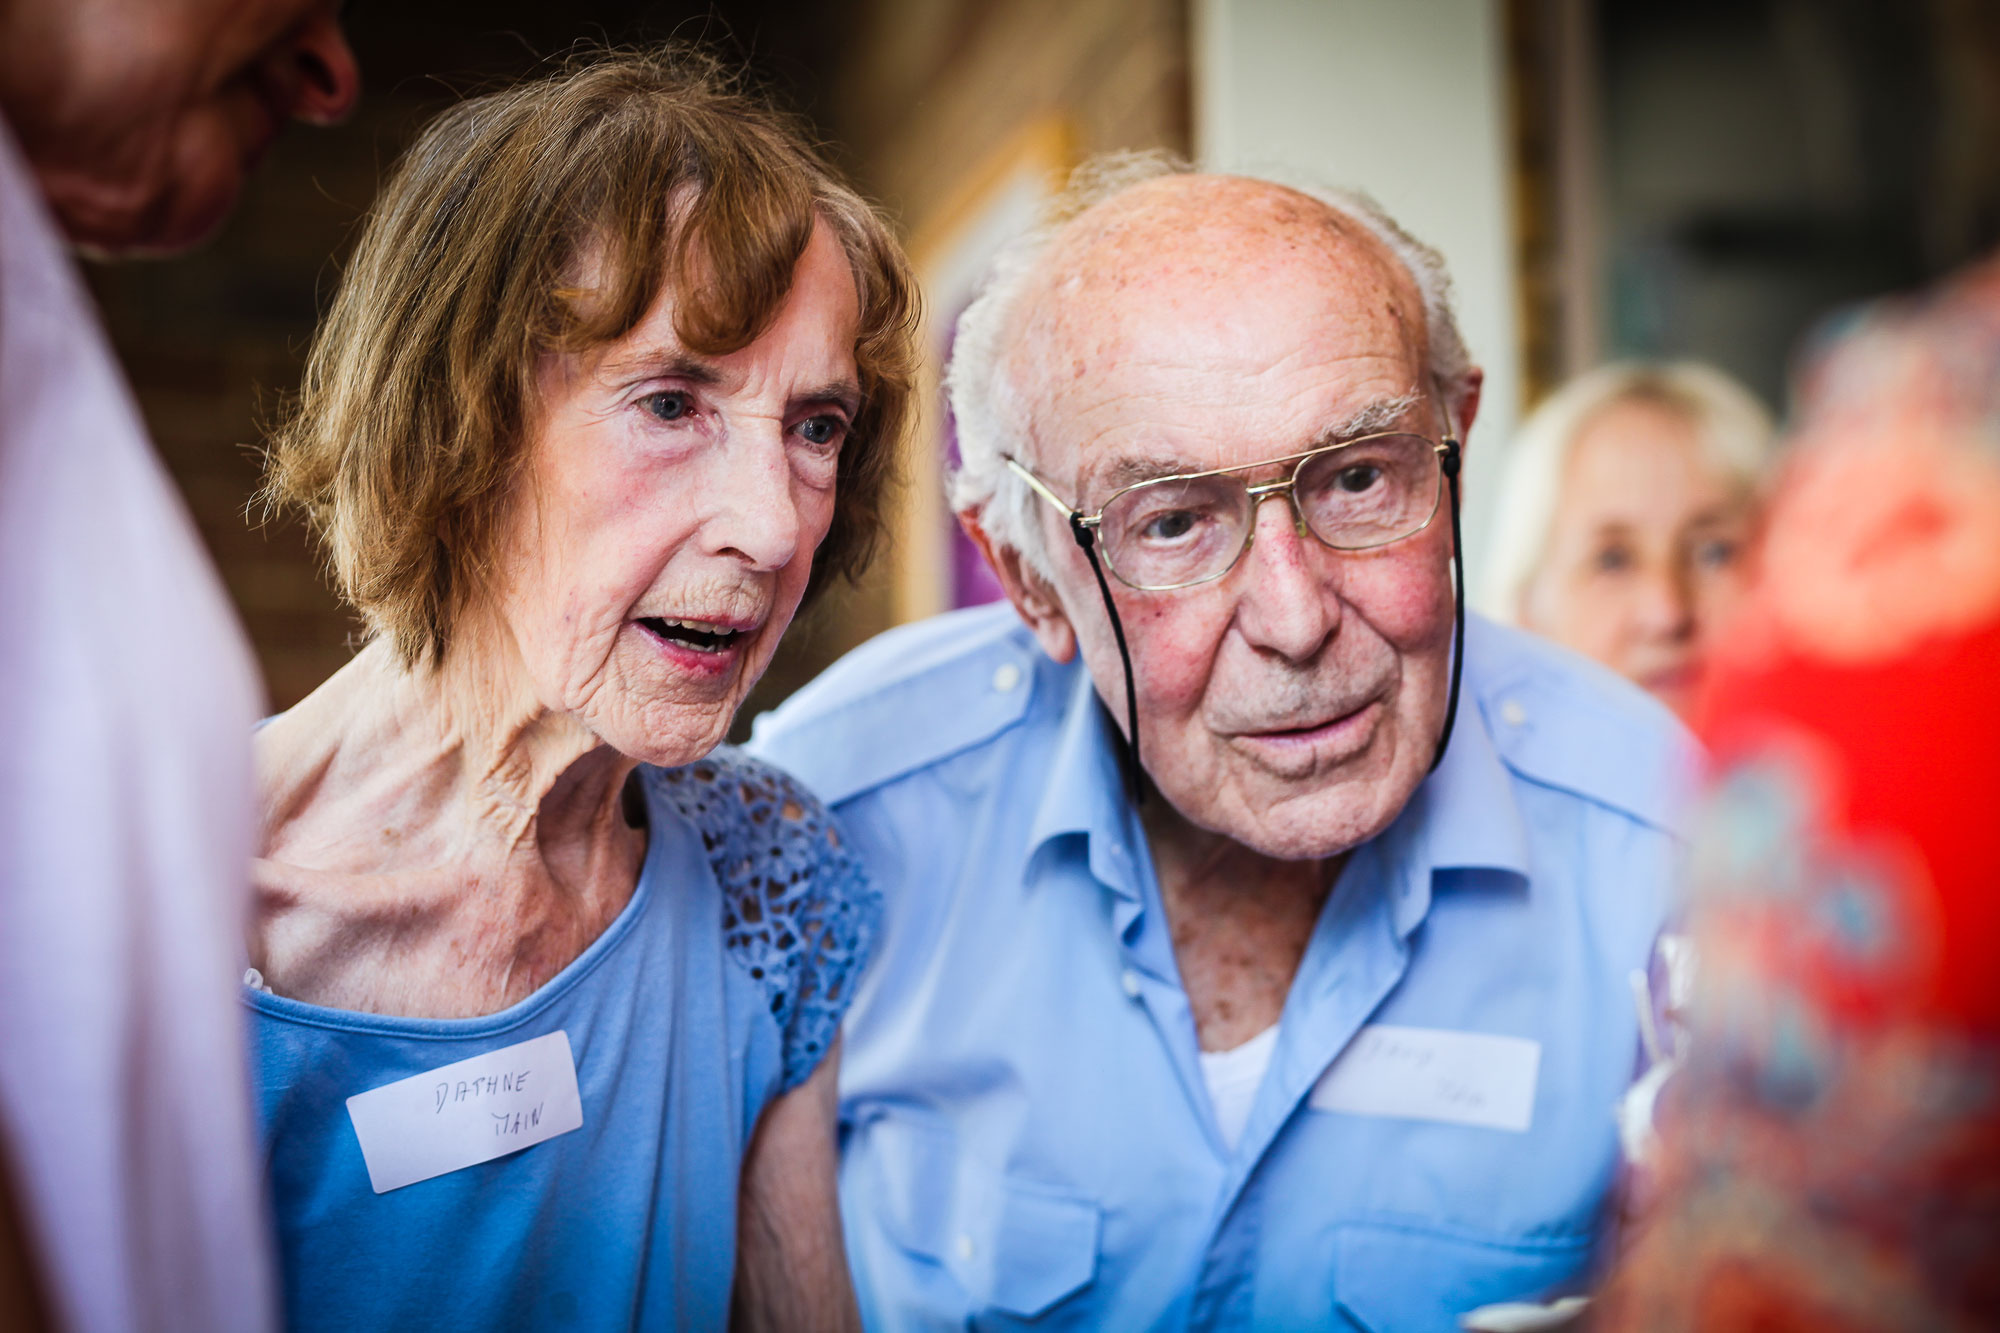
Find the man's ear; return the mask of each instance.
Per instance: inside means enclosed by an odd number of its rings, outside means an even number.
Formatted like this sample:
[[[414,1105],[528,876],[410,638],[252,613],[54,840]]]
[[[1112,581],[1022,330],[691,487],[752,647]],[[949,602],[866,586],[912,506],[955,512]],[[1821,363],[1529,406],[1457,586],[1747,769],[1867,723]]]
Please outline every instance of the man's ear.
[[[983,530],[975,510],[965,510],[956,516],[968,538],[976,545],[996,575],[1008,599],[1033,632],[1048,656],[1058,663],[1070,662],[1076,650],[1076,635],[1053,588],[1025,562],[1019,551],[1009,547],[997,547]]]
[[[1465,374],[1463,389],[1453,406],[1454,420],[1461,447],[1461,456],[1469,447],[1468,439],[1481,401],[1483,385],[1483,370],[1474,366]]]

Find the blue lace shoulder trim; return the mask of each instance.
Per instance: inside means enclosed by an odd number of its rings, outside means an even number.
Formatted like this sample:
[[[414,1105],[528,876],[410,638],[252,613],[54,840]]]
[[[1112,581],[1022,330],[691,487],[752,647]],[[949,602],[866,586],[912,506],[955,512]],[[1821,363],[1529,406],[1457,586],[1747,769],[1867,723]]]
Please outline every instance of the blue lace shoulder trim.
[[[880,900],[822,804],[792,777],[731,747],[722,747],[693,765],[657,772],[662,791],[698,829],[724,897],[724,945],[732,959],[762,985],[783,1038],[783,1090],[798,1086],[816,1069],[833,1042],[873,943],[880,916]]]

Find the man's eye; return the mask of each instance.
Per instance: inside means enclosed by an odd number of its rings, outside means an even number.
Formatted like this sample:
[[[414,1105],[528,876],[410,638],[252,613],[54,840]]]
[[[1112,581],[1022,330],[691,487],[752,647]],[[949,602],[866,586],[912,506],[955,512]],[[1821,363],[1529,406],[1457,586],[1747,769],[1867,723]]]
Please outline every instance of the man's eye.
[[[683,391],[663,391],[646,395],[639,403],[650,414],[663,421],[672,422],[684,418],[692,409],[692,397]]]
[[[807,419],[798,428],[800,436],[809,443],[822,446],[839,444],[845,436],[846,424],[839,416],[821,415]]]
[[[1171,510],[1157,514],[1149,519],[1142,527],[1141,534],[1145,539],[1157,541],[1177,541],[1187,536],[1196,526],[1199,517],[1191,510]]]
[[[1367,491],[1376,485],[1383,475],[1382,468],[1372,464],[1356,464],[1341,469],[1335,476],[1335,488],[1346,493],[1359,493]]]

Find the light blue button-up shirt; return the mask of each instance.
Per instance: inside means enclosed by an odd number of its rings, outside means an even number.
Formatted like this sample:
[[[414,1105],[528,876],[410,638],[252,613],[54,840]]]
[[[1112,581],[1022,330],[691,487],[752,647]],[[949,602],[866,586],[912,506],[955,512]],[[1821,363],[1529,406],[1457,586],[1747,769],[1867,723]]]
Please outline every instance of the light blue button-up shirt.
[[[846,1023],[842,1073],[842,1195],[850,1259],[872,1328],[1008,1328],[1025,1321],[1088,1329],[1275,1328],[1447,1329],[1480,1304],[1544,1295],[1587,1274],[1617,1156],[1612,1104],[1632,1079],[1640,1045],[1629,977],[1643,967],[1670,894],[1680,842],[1672,827],[1691,752],[1666,711],[1609,673],[1529,637],[1476,620],[1469,623],[1463,701],[1448,756],[1386,832],[1355,850],[1322,912],[1283,1009],[1274,1054],[1235,1150],[1220,1135],[1200,1068],[1196,1031],[1137,813],[1124,797],[1108,721],[1080,664],[1054,664],[1006,606],[957,613],[892,632],[859,649],[759,724],[752,748],[797,773],[830,804],[888,904],[884,936]],[[1357,1100],[1314,1093],[1368,1024],[1468,1035],[1480,1051],[1504,1046],[1513,1077],[1534,1042],[1526,1129],[1352,1109]]]

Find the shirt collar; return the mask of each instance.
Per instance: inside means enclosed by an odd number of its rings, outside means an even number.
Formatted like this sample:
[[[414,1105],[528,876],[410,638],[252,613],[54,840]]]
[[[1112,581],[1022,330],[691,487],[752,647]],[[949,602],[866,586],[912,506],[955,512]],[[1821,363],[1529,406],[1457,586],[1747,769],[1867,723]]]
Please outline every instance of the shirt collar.
[[[1493,869],[1529,877],[1530,857],[1527,833],[1516,801],[1512,776],[1501,760],[1481,709],[1469,693],[1461,702],[1453,737],[1442,762],[1419,789],[1428,859],[1432,869]]]
[[[1396,884],[1392,913],[1397,932],[1406,938],[1428,913],[1437,871],[1488,871],[1529,880],[1530,858],[1527,834],[1515,797],[1511,775],[1501,761],[1482,711],[1470,690],[1461,698],[1458,717],[1445,757],[1420,786],[1405,809],[1377,841]]]
[[[1030,859],[1048,842],[1065,834],[1082,834],[1088,842],[1089,867],[1095,877],[1121,895],[1137,900],[1141,893],[1135,858],[1141,841],[1136,812],[1128,800],[1110,719],[1100,703],[1089,672],[1078,663],[1072,668],[1069,694],[1047,772],[1047,782],[1030,827],[1027,850]]]

